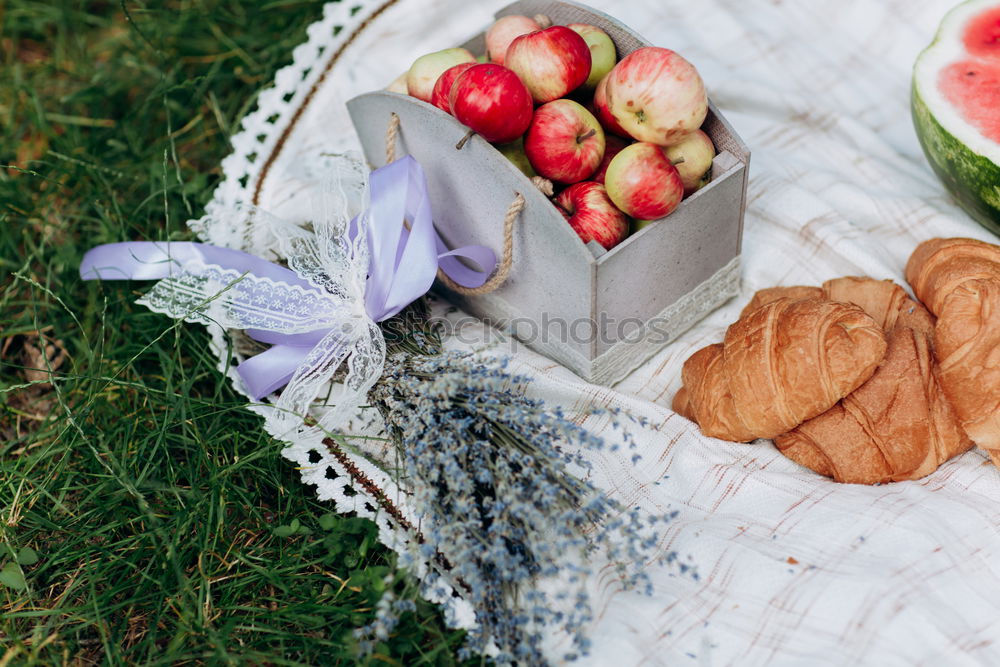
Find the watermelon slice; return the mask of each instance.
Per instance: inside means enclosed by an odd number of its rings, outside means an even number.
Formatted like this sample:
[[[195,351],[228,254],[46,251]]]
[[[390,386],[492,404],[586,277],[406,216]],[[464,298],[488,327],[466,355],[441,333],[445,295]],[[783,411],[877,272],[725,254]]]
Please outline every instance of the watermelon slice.
[[[934,41],[918,58],[915,64],[912,91],[912,111],[918,137],[933,169],[961,206],[982,225],[1000,236],[1000,0],[969,0],[950,11],[944,18]]]

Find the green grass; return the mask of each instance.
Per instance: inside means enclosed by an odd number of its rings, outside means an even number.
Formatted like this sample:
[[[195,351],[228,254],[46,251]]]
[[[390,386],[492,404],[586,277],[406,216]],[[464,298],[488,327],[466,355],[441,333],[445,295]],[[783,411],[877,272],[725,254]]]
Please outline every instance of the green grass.
[[[205,0],[86,2],[67,0],[0,0],[0,208],[0,664],[330,664],[355,662],[349,630],[370,620],[393,560],[367,521],[335,515],[298,481],[297,473],[218,374],[203,328],[176,324],[133,303],[148,284],[82,283],[76,273],[83,251],[96,244],[126,240],[188,239],[185,220],[199,216],[221,174],[218,166],[241,119],[321,11],[321,2]],[[438,610],[422,602],[371,661],[376,664],[451,664],[462,634],[444,629]]]

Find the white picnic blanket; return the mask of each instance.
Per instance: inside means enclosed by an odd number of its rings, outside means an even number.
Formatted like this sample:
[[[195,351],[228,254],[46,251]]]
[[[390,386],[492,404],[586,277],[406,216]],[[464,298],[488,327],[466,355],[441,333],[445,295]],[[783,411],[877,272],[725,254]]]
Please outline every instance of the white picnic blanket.
[[[699,579],[679,575],[673,566],[653,567],[654,596],[621,591],[610,571],[590,582],[596,613],[592,651],[582,664],[653,665],[1000,664],[1000,474],[977,450],[958,457],[924,480],[872,487],[835,484],[783,458],[769,442],[735,444],[702,437],[694,425],[669,410],[684,359],[695,349],[718,340],[755,289],[773,285],[815,284],[840,275],[864,275],[901,281],[904,264],[917,242],[936,236],[970,236],[994,241],[952,203],[928,167],[913,132],[909,109],[910,71],[918,52],[927,45],[952,0],[698,0],[633,0],[629,3],[589,0],[654,42],[679,51],[698,67],[713,99],[753,151],[743,249],[743,294],[707,318],[612,389],[591,385],[524,347],[515,347],[515,370],[534,374],[533,395],[582,415],[589,407],[614,405],[650,419],[649,428],[632,428],[643,459],[633,467],[629,452],[594,457],[594,481],[627,506],[681,512],[663,535],[662,550],[675,550],[697,566]],[[259,193],[262,208],[294,218],[297,198],[311,177],[300,173],[301,155],[357,147],[343,103],[356,94],[385,85],[417,55],[458,43],[485,26],[504,1],[396,0],[385,7],[369,2],[352,18],[331,3],[326,23],[311,33],[310,48],[331,38],[321,34],[336,19],[350,35],[341,53],[311,100],[298,93],[283,101],[262,96],[261,108],[277,110],[279,130],[305,102],[294,130],[278,145],[270,128],[258,149],[263,156],[279,150]],[[258,114],[234,142],[238,153],[225,164],[229,179],[216,196],[222,202],[252,190],[264,158],[246,159],[265,114]],[[301,90],[319,75],[312,70],[298,82],[279,74],[279,90]],[[604,418],[589,418],[584,425],[609,439],[621,437]],[[304,50],[296,61],[322,63],[330,54]],[[292,447],[307,482],[314,463]],[[552,639],[553,660],[567,646]],[[234,183],[245,171],[250,185]]]

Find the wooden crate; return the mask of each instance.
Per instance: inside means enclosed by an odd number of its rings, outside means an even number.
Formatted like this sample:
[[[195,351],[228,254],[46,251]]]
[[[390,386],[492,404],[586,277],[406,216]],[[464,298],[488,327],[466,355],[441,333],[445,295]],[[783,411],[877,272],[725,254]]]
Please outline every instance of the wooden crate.
[[[384,164],[386,131],[393,112],[401,118],[397,153],[414,155],[426,171],[436,227],[450,247],[477,243],[493,247],[499,256],[502,245],[502,219],[517,192],[524,196],[527,204],[515,228],[512,271],[506,283],[495,292],[474,298],[448,294],[463,309],[511,333],[535,350],[567,366],[587,380],[605,385],[615,382],[738,292],[742,232],[750,151],[711,102],[703,129],[712,138],[717,150],[710,183],[683,201],[673,213],[627,238],[611,251],[585,246],[551,202],[522,173],[481,137],[475,135],[460,151],[454,147],[468,130],[449,114],[408,95],[378,91],[355,97],[347,105],[367,158],[375,167]],[[573,2],[522,0],[503,8],[496,16],[545,14],[557,25],[588,23],[604,29],[616,44],[619,58],[649,43],[607,15]],[[462,45],[474,53],[486,51],[483,32]]]

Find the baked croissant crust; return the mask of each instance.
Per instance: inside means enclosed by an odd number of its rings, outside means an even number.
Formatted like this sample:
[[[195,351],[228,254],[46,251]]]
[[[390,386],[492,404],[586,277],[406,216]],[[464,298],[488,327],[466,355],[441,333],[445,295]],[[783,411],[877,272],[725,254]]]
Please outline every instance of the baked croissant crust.
[[[790,430],[805,420],[824,412],[871,377],[886,351],[886,340],[882,328],[858,306],[815,298],[791,299],[782,296],[744,315],[727,330],[723,343],[709,346],[698,351],[687,360],[682,369],[683,389],[675,397],[673,409],[697,422],[705,435],[733,441],[747,441],[757,438],[772,438]]]
[[[828,298],[857,304],[886,330],[889,346],[884,360],[869,380],[824,413],[775,438],[776,447],[790,459],[840,482],[870,484],[921,478],[936,470],[941,463],[972,447],[941,387],[939,371],[934,361],[932,346],[934,320],[927,310],[907,296],[904,290],[890,281],[881,281],[868,278],[842,278],[826,282],[821,290]]]
[[[977,445],[987,451],[996,465],[1000,466],[1000,247],[972,239],[931,239],[919,245],[911,256],[906,268],[906,276],[916,295],[937,317],[934,338],[936,356],[940,367],[941,384],[965,431]]]
[[[733,402],[733,397],[726,382],[726,376],[722,366],[724,345],[720,343],[707,346],[695,352],[685,363],[682,369],[682,379],[684,384],[675,396],[672,407],[675,412],[699,424],[703,433],[710,436],[733,441],[750,441],[757,437],[742,419]]]

